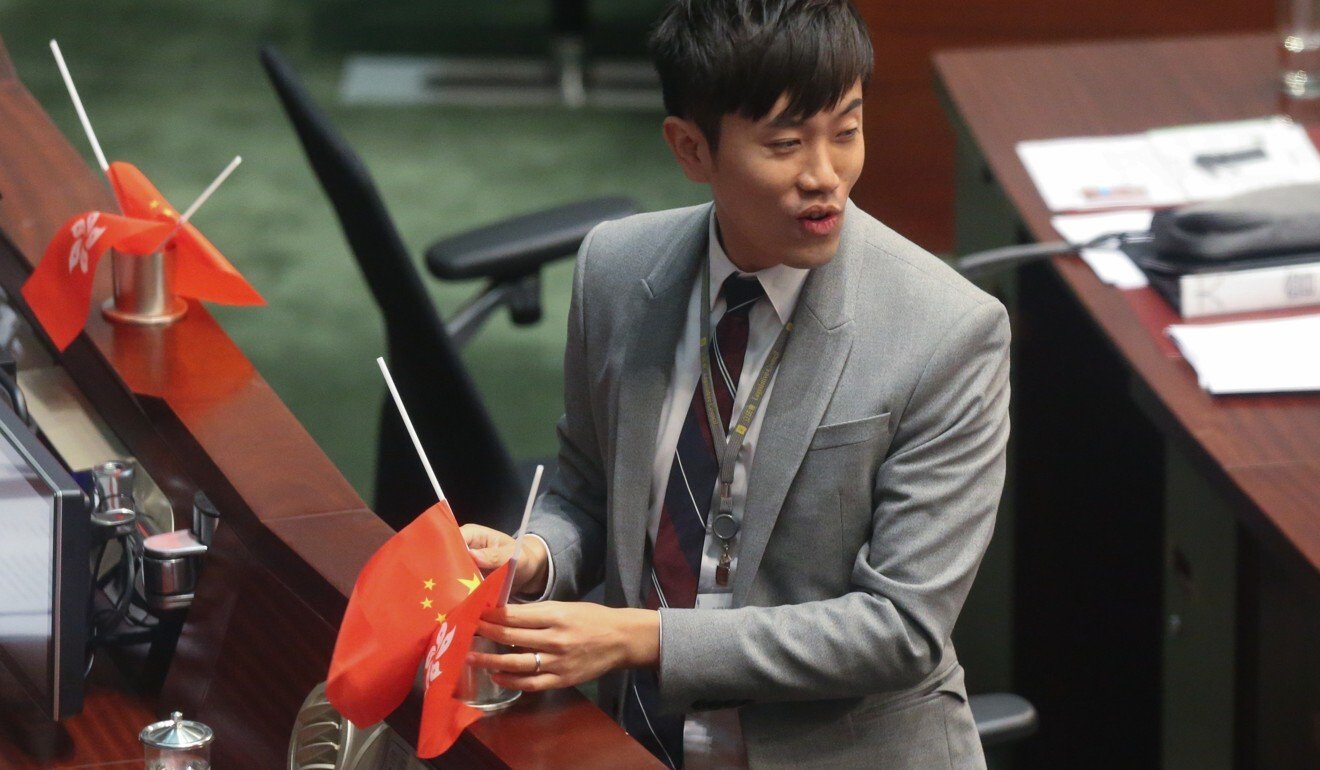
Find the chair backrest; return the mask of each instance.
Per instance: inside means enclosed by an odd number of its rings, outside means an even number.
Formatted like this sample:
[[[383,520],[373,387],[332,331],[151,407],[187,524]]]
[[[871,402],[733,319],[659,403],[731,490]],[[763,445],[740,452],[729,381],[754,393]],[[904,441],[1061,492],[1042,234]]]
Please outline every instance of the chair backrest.
[[[516,524],[525,494],[514,463],[504,447],[363,162],[317,107],[284,57],[271,45],[261,48],[260,59],[299,138],[309,162],[334,209],[345,236],[384,319],[391,372],[441,484],[460,521],[473,521],[505,529]],[[388,394],[382,407],[378,445],[375,511],[398,529],[434,502],[435,496]],[[371,368],[370,360],[359,364]]]

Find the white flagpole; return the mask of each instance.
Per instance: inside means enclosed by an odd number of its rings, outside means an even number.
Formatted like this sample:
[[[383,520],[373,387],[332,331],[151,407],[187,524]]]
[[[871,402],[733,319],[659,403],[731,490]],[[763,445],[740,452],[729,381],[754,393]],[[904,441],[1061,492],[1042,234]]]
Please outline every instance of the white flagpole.
[[[242,161],[241,156],[236,156],[226,167],[210,184],[181,216],[179,221],[180,225],[186,223],[191,217],[211,196],[215,191],[232,173]]]
[[[189,220],[194,213],[209,199],[216,190],[232,173],[242,161],[241,156],[236,156],[208,186],[180,217],[175,226],[160,244],[154,249],[153,253],[162,249]]]
[[[446,499],[424,450],[411,420],[403,403],[383,357],[378,357],[376,360],[402,419],[439,500],[444,502]]]
[[[522,520],[520,526],[515,535],[516,540],[512,560],[516,561],[520,554],[522,544],[542,478],[544,466],[538,464],[526,503]]]
[[[71,98],[76,111],[102,171],[107,173],[109,165],[91,125],[72,78],[57,42],[53,38],[50,42],[50,47]]]
[[[532,510],[538,492],[544,469],[544,465],[538,465],[536,469],[520,526],[516,533],[513,553],[509,561],[510,566],[498,606],[502,606],[506,604],[511,591],[513,579]]]

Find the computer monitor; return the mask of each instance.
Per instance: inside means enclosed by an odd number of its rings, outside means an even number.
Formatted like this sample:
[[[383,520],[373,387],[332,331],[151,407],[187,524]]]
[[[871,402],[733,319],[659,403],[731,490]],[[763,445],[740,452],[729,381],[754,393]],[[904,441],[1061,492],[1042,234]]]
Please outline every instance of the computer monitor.
[[[16,698],[32,702],[55,721],[80,712],[87,655],[91,582],[90,549],[91,530],[90,502],[64,466],[17,416],[6,400],[0,397],[0,669],[0,686],[21,691],[0,693],[6,701]]]

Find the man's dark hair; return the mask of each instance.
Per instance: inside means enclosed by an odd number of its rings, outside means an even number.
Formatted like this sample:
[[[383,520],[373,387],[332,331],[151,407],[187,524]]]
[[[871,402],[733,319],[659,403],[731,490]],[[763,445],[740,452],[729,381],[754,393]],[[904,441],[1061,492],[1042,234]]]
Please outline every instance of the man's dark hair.
[[[850,0],[674,0],[663,12],[650,38],[650,51],[661,80],[665,108],[669,114],[694,121],[715,150],[718,145],[720,121],[725,114],[738,114],[754,121],[765,117],[782,94],[788,94],[787,117],[804,119],[835,105],[858,80],[868,86],[873,65],[873,52],[864,21]]]

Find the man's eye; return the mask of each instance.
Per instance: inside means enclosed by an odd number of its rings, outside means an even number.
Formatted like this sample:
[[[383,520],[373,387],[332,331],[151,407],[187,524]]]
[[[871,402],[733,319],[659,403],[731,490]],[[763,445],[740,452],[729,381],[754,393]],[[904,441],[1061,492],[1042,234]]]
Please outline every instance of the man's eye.
[[[856,137],[860,133],[860,129],[854,127],[840,132],[839,137],[841,139],[851,139]]]
[[[788,150],[798,146],[800,140],[794,139],[785,139],[770,142],[769,147],[775,150]]]

